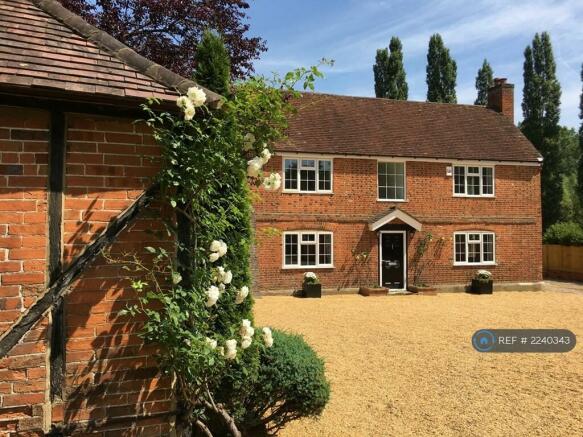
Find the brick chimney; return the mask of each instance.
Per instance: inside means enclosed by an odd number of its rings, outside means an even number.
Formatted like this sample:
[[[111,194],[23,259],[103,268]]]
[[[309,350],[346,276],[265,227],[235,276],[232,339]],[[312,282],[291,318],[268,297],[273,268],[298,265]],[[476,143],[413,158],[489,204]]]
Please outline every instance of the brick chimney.
[[[501,113],[509,117],[514,123],[514,85],[505,82],[508,80],[505,78],[494,78],[494,84],[488,91],[487,108]]]

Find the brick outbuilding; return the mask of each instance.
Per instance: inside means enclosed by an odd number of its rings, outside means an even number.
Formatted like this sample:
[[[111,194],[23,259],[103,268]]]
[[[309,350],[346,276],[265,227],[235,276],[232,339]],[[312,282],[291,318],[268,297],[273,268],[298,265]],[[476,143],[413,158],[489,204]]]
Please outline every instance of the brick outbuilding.
[[[135,297],[120,266],[107,263],[99,253],[108,246],[113,254],[140,249],[149,244],[159,244],[151,232],[161,227],[159,207],[150,203],[156,188],[151,179],[158,172],[160,150],[146,126],[133,121],[143,116],[139,106],[148,97],[159,97],[163,108],[175,108],[176,95],[195,84],[142,57],[108,35],[92,27],[53,0],[0,0],[0,435],[13,436],[91,434],[108,435],[169,435],[175,411],[170,380],[157,370],[153,346],[144,345],[139,335],[141,320],[119,314]],[[218,95],[206,90],[208,104],[215,107],[220,100]]]

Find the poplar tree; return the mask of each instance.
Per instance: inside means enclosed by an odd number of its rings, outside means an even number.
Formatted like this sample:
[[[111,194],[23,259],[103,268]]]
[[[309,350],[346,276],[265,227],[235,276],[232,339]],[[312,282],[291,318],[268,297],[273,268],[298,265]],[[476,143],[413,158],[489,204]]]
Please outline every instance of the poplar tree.
[[[403,62],[402,43],[398,37],[392,37],[389,46],[389,50],[385,49],[381,49],[377,50],[376,62],[373,68],[375,79],[375,93],[376,97],[380,97],[401,100],[407,100],[408,96],[408,87]]]
[[[477,97],[474,103],[476,105],[480,105],[484,106],[487,104],[488,96],[488,89],[493,86],[493,71],[490,65],[486,59],[484,59],[482,66],[478,71],[475,82],[475,86],[477,90]]]
[[[541,34],[536,33],[531,45],[525,48],[523,103],[522,101],[523,117],[521,129],[524,134],[533,144],[544,158],[541,178],[543,227],[545,229],[559,220],[562,195],[562,177],[560,169],[561,145],[559,139],[560,99],[561,95],[560,85],[556,76],[556,68],[549,34],[545,32]]]
[[[427,57],[426,78],[428,88],[427,93],[427,101],[431,102],[452,103],[457,103],[455,87],[456,87],[457,65],[455,61],[450,55],[448,47],[446,48],[440,35],[435,34],[430,37]]]
[[[580,112],[579,116],[581,120],[581,125],[579,129],[579,146],[581,152],[578,167],[578,191],[580,199],[580,203],[583,208],[583,87],[582,92],[580,96],[580,102],[579,109],[580,107]],[[581,69],[581,80],[583,84],[583,63]],[[583,217],[580,218],[583,220]]]
[[[216,32],[209,30],[205,30],[201,41],[196,50],[196,68],[194,76],[195,81],[201,85],[215,92],[225,96],[229,94],[231,64],[229,56],[222,37]]]

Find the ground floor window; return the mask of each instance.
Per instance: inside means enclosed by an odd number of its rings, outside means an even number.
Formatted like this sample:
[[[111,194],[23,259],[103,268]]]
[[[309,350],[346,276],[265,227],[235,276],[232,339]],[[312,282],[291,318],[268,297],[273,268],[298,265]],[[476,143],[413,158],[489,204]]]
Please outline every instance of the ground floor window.
[[[490,232],[456,232],[454,235],[454,265],[495,264],[495,234]]]
[[[332,267],[333,263],[333,245],[332,243],[333,237],[331,232],[313,231],[304,231],[300,232],[284,232],[283,237],[284,254],[283,267]]]

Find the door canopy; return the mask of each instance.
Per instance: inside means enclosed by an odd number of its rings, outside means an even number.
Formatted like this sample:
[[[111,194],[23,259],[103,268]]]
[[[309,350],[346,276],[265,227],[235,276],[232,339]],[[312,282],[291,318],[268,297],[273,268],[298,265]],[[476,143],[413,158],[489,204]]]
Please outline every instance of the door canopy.
[[[390,223],[394,220],[398,220],[408,225],[417,231],[420,231],[422,228],[422,224],[416,219],[407,213],[397,208],[391,208],[388,213],[386,213],[379,217],[378,216],[373,219],[369,225],[369,229],[372,231],[377,231],[382,227]]]

